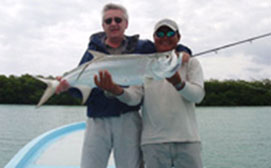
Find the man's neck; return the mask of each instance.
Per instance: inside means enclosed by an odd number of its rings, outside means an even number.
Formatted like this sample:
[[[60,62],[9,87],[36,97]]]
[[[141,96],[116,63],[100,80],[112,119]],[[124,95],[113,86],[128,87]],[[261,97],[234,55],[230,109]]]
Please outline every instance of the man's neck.
[[[119,37],[117,38],[106,38],[105,43],[107,45],[113,48],[117,48],[120,47],[124,39],[124,37]]]

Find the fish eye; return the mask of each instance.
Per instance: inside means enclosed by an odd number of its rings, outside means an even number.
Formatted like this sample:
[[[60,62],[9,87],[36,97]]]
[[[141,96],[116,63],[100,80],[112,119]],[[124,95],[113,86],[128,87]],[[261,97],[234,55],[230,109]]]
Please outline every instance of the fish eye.
[[[167,55],[166,58],[169,58],[169,55]]]

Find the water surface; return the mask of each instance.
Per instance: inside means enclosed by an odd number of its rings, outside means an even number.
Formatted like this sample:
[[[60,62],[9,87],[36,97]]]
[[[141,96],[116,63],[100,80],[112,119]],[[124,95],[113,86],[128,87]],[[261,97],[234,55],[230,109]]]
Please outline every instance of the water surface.
[[[271,107],[199,107],[197,110],[197,116],[202,143],[202,154],[205,168],[271,168],[271,112]],[[0,167],[2,167],[14,156],[16,152],[32,139],[51,129],[67,124],[86,120],[86,108],[82,106],[44,106],[35,110],[35,106],[15,105],[0,105]]]

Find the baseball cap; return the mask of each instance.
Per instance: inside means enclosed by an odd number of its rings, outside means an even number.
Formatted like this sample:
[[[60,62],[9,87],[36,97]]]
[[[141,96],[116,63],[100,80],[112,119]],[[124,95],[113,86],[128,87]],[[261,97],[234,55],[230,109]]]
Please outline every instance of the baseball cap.
[[[170,19],[163,19],[158,22],[156,24],[154,28],[154,32],[156,32],[160,27],[165,26],[169,27],[170,28],[174,31],[178,31],[179,30],[178,26],[176,22]]]

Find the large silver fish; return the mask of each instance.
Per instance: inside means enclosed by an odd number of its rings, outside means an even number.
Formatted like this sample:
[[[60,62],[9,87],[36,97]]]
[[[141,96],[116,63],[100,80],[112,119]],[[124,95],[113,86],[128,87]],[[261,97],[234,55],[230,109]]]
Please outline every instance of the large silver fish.
[[[175,51],[163,52],[164,53],[143,54],[131,54],[109,55],[95,51],[89,49],[89,51],[94,57],[91,61],[87,62],[72,70],[66,73],[62,77],[62,79],[67,81],[71,87],[77,88],[81,91],[83,98],[82,104],[83,102],[84,104],[90,94],[92,88],[96,86],[93,79],[95,74],[98,74],[99,70],[108,70],[112,76],[114,82],[120,85],[128,86],[133,85],[143,85],[145,78],[152,78],[158,80],[166,78],[171,76],[176,73],[176,72],[182,63],[182,53],[177,54],[180,56],[175,55]],[[55,92],[56,88],[59,83],[56,79],[47,79],[38,77],[34,77],[37,79],[47,84],[47,89],[46,89],[37,106],[39,107],[47,101]]]

